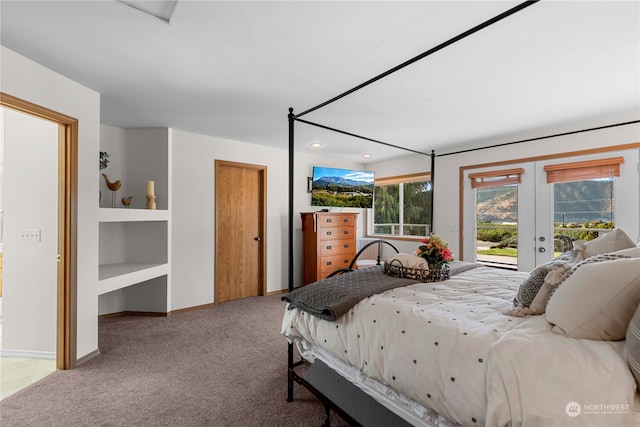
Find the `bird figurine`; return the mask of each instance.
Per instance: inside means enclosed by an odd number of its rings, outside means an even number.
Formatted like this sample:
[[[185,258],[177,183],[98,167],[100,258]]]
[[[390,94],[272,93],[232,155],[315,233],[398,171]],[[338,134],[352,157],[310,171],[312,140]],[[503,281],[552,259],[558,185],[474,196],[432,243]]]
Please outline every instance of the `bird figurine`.
[[[122,201],[122,204],[126,207],[124,208],[128,208],[130,204],[132,199],[133,199],[133,196],[128,196],[130,197],[123,197],[121,201]]]
[[[122,184],[120,180],[114,181],[116,182],[111,182],[105,173],[101,173],[104,178],[106,182],[107,187],[111,190],[114,191],[118,191],[120,188]]]

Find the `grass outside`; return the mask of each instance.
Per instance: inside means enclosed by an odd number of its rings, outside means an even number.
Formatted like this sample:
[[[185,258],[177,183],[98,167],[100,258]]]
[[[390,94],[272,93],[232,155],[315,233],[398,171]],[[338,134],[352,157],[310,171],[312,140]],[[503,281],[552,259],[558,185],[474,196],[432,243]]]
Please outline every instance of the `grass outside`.
[[[517,257],[517,249],[513,248],[494,248],[488,249],[477,250],[477,254],[483,255],[506,256],[513,257]],[[554,257],[561,255],[561,252],[554,252]]]
[[[513,248],[494,248],[492,249],[486,249],[478,250],[476,254],[487,255],[504,256],[517,257],[517,249]]]

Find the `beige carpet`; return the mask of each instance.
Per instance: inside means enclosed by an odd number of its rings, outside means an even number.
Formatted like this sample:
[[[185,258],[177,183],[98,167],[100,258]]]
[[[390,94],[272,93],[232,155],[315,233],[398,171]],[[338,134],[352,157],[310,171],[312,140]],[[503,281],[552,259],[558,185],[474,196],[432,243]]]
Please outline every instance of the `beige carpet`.
[[[99,320],[99,341],[100,355],[71,371],[58,371],[0,402],[0,425],[4,427],[107,426],[148,427],[169,426],[320,426],[324,419],[324,407],[308,391],[296,384],[295,402],[286,403],[287,343],[279,332],[285,305],[277,295],[226,302],[217,306],[166,317],[122,317]],[[344,426],[345,422],[333,413],[332,426]]]

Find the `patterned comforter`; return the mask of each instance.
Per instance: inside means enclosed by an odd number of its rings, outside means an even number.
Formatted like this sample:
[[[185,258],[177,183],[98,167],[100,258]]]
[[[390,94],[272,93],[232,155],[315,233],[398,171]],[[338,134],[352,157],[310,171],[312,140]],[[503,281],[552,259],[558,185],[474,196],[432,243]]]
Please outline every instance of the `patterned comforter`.
[[[332,323],[298,309],[286,309],[281,332],[291,341],[301,340],[317,345],[370,378],[400,393],[403,397],[433,410],[454,423],[472,426],[543,425],[548,426],[633,425],[633,405],[636,386],[626,362],[624,343],[570,339],[553,333],[544,316],[512,317],[503,313],[510,308],[518,286],[529,274],[484,267],[479,267],[459,274],[444,282],[420,283],[393,289],[365,298]],[[614,405],[591,408],[618,408],[614,411],[571,412],[572,404]]]

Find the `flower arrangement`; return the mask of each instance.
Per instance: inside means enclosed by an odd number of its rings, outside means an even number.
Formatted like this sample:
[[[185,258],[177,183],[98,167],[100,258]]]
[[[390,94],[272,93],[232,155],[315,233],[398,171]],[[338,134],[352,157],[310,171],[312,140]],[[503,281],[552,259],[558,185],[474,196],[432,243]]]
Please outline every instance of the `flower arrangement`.
[[[448,263],[454,260],[453,255],[448,246],[448,243],[434,233],[431,233],[429,236],[421,240],[421,244],[414,254],[423,258],[427,261],[430,269],[438,269],[442,268],[443,264]]]

